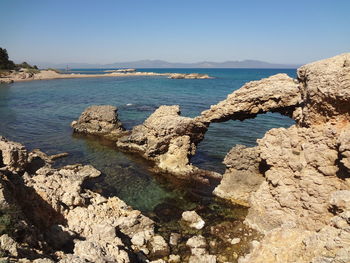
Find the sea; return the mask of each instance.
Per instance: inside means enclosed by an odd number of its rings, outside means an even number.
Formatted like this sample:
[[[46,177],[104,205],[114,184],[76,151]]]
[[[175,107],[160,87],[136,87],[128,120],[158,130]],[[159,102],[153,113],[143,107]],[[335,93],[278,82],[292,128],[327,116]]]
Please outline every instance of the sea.
[[[180,105],[182,116],[194,117],[225,98],[231,93],[250,81],[257,80],[279,73],[285,73],[292,77],[296,76],[296,69],[155,69],[137,69],[140,71],[188,73],[205,73],[215,78],[209,79],[169,79],[164,76],[108,77],[72,79],[42,80],[0,85],[0,135],[23,144],[29,149],[39,148],[50,155],[66,151],[70,156],[58,160],[55,165],[59,166],[76,163],[91,164],[102,172],[102,176],[97,180],[88,182],[86,186],[106,196],[117,196],[136,209],[140,210],[161,224],[178,218],[182,211],[202,207],[202,216],[213,222],[217,222],[228,216],[228,208],[210,194],[214,186],[201,186],[179,181],[171,176],[156,174],[151,170],[151,164],[137,155],[120,151],[112,143],[89,137],[73,134],[70,125],[73,120],[77,120],[86,107],[93,105],[115,105],[118,109],[118,115],[125,128],[129,129],[140,124],[161,105]],[[254,119],[211,124],[205,138],[198,146],[196,155],[190,160],[193,164],[205,169],[223,173],[225,168],[222,162],[228,151],[237,144],[252,146],[257,145],[257,139],[262,138],[265,132],[272,128],[288,127],[294,124],[294,120],[276,113],[261,114]],[[99,74],[110,69],[72,69],[73,73]],[[245,209],[238,206],[231,216],[233,218],[244,217]]]

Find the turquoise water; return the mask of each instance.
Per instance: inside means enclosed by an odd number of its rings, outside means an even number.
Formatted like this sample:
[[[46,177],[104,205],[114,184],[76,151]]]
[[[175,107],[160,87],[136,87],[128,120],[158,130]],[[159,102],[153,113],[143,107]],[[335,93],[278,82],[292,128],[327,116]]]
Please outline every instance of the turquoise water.
[[[116,195],[134,207],[148,213],[154,213],[160,217],[159,207],[174,204],[181,210],[194,208],[200,203],[210,202],[209,189],[193,185],[184,185],[172,178],[168,178],[153,174],[149,170],[149,164],[138,156],[119,152],[111,144],[86,137],[73,135],[69,124],[77,118],[86,107],[95,104],[110,104],[118,107],[119,116],[125,127],[129,129],[145,120],[159,105],[180,105],[183,116],[193,117],[221,100],[225,99],[228,94],[242,86],[245,82],[260,79],[277,73],[284,72],[295,78],[295,70],[265,69],[146,69],[141,71],[192,73],[191,72],[205,73],[216,78],[200,80],[172,80],[165,77],[141,77],[69,79],[23,82],[0,85],[0,134],[10,139],[23,143],[30,149],[39,148],[50,154],[65,152],[71,154],[67,158],[60,160],[57,165],[80,162],[85,164],[89,163],[102,171],[104,175],[95,182],[90,182],[89,186],[109,196]],[[266,114],[251,120],[226,122],[211,125],[192,162],[203,168],[223,172],[224,168],[221,163],[226,153],[236,144],[255,145],[256,139],[262,137],[267,130],[274,127],[287,127],[293,124],[292,120],[278,114]],[[99,73],[104,69],[78,70],[92,74]]]

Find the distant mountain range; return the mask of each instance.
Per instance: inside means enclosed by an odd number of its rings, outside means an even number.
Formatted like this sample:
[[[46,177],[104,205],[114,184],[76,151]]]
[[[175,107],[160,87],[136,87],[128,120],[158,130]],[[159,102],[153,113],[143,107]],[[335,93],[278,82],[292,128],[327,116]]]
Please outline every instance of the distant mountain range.
[[[169,62],[161,60],[138,60],[140,61],[126,62],[119,62],[108,64],[99,64],[77,63],[56,64],[48,63],[38,63],[39,68],[46,68],[50,67],[55,68],[66,68],[67,66],[70,68],[296,68],[300,65],[284,64],[278,64],[255,60],[232,61],[218,62],[214,62],[206,61],[194,63],[177,63]]]

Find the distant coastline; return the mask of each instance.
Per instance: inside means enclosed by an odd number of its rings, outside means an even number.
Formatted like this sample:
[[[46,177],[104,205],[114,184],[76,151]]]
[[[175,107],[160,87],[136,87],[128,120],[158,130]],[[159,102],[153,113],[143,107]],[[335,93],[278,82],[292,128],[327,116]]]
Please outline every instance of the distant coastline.
[[[249,69],[247,68],[256,69],[260,68],[273,69],[296,69],[301,65],[295,64],[287,64],[271,63],[263,61],[253,60],[234,61],[216,62],[205,61],[201,62],[189,63],[173,62],[169,62],[161,60],[138,60],[140,61],[124,62],[118,62],[107,64],[100,64],[78,63],[60,63],[56,64],[52,63],[37,63],[40,68],[66,68],[68,64],[69,68],[103,68],[107,69],[112,68],[172,68],[236,68]]]
[[[97,74],[88,74],[66,73],[61,73],[55,70],[38,70],[38,72],[34,73],[25,69],[21,71],[14,71],[8,75],[0,78],[0,83],[8,83],[28,81],[39,80],[63,79],[80,78],[88,78],[111,77],[126,77],[149,76],[166,76],[171,79],[206,79],[213,78],[206,74],[190,73],[192,74],[172,73],[167,73],[145,72],[139,72],[135,70],[115,70],[109,73]]]

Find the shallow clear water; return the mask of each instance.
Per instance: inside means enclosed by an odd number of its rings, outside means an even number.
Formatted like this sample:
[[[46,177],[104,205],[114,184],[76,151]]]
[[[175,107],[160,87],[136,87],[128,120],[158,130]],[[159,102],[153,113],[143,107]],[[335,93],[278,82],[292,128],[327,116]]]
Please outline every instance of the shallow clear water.
[[[267,69],[145,69],[141,71],[199,73],[205,73],[215,77],[214,79],[193,80],[174,80],[163,77],[141,77],[70,79],[22,82],[12,84],[0,85],[0,134],[13,140],[23,143],[30,149],[39,148],[50,154],[61,152],[69,152],[69,158],[60,160],[59,164],[79,162],[92,164],[106,175],[95,184],[100,186],[102,191],[110,195],[117,195],[134,207],[143,211],[152,211],[157,205],[170,198],[178,198],[184,195],[181,190],[172,187],[173,183],[153,175],[148,169],[148,163],[136,156],[119,152],[109,145],[102,144],[94,139],[78,136],[73,136],[70,126],[71,121],[75,120],[86,107],[95,104],[110,104],[118,107],[119,117],[127,129],[141,123],[160,105],[172,105],[177,104],[181,106],[182,115],[193,117],[217,102],[226,98],[228,94],[242,86],[245,82],[258,79],[282,72],[295,76],[295,70]],[[289,118],[276,114],[266,114],[245,122],[235,121],[212,124],[209,129],[204,140],[200,143],[196,156],[192,159],[193,163],[203,168],[223,172],[224,168],[221,163],[225,155],[234,144],[254,145],[257,138],[261,138],[267,130],[273,127],[286,127],[294,123]],[[92,73],[100,73],[103,69],[94,70],[79,70]],[[195,186],[190,189],[196,192]]]

